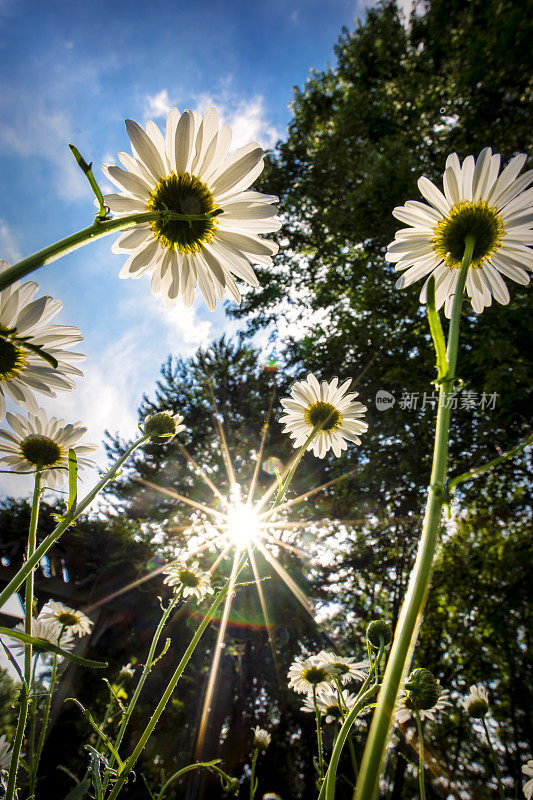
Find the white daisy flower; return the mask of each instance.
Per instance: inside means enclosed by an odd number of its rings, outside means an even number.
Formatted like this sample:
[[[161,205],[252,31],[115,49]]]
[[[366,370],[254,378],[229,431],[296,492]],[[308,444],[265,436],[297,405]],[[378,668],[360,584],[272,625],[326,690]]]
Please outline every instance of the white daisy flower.
[[[53,644],[64,650],[69,651],[73,649],[75,643],[70,632],[64,630],[55,622],[48,619],[43,619],[37,618],[32,620],[32,637],[43,640],[42,650],[46,652],[46,642]],[[19,655],[24,654],[25,646],[23,642],[17,640],[15,644],[10,645],[10,649],[14,654]],[[24,621],[15,626],[14,630],[24,633]]]
[[[317,656],[320,663],[327,667],[329,672],[340,680],[343,684],[355,679],[360,680],[364,680],[367,676],[368,669],[369,665],[368,661],[356,662],[354,658],[340,656],[333,652],[323,650]]]
[[[319,688],[331,685],[332,681],[332,674],[328,667],[323,664],[316,655],[308,657],[297,656],[289,668],[288,675],[289,681],[288,686],[298,693],[308,693],[312,694],[314,686],[318,690]]]
[[[324,686],[319,689],[316,695],[317,705],[319,709],[325,717],[325,721],[329,724],[343,719],[347,711],[350,711],[356,703],[356,695],[350,692],[346,689],[342,691],[342,707],[340,706],[338,692],[336,688],[332,686]],[[301,709],[305,712],[315,713],[315,707],[312,694],[308,694]]]
[[[9,768],[10,764],[12,749],[11,745],[8,742],[5,735],[0,735],[0,769],[5,770]]]
[[[449,700],[449,690],[443,690],[435,704],[430,708],[422,708],[417,709],[421,721],[428,719],[434,722],[437,713],[444,710],[453,704]],[[409,704],[409,693],[402,692],[398,704],[396,716],[396,722],[401,725],[414,717],[416,712]]]
[[[516,155],[499,176],[500,156],[485,147],[476,161],[472,155],[467,156],[461,165],[456,153],[448,157],[443,178],[444,194],[425,176],[418,180],[419,189],[430,205],[412,200],[393,210],[394,217],[412,227],[399,230],[386,255],[387,261],[396,262],[396,270],[404,272],[396,284],[396,288],[404,288],[427,276],[419,298],[425,303],[429,276],[434,275],[436,308],[444,306],[446,316],[450,317],[459,270],[464,253],[466,235],[471,234],[475,239],[472,261],[466,280],[466,290],[476,313],[491,305],[493,296],[501,305],[509,303],[509,293],[502,275],[524,285],[529,283],[529,271],[533,270],[533,189],[527,189],[533,178],[533,169],[517,177],[527,158],[525,154]]]
[[[174,108],[168,113],[165,137],[154,122],[148,121],[145,131],[133,120],[126,120],[126,129],[131,142],[133,155],[118,153],[125,170],[113,165],[103,165],[104,174],[119,188],[120,193],[104,196],[104,202],[117,217],[134,213],[167,210],[183,214],[197,215],[219,211],[224,212],[210,219],[191,222],[161,218],[149,223],[138,225],[120,236],[111,249],[116,253],[125,253],[129,256],[120,273],[121,278],[138,278],[145,273],[152,273],[151,287],[153,294],[161,294],[165,306],[171,306],[180,295],[187,306],[193,302],[197,285],[210,310],[215,309],[217,298],[222,300],[226,291],[239,301],[240,295],[232,275],[236,276],[257,287],[258,282],[250,263],[269,266],[278,248],[275,243],[261,239],[259,234],[277,231],[282,223],[275,219],[277,197],[247,190],[263,170],[263,149],[256,143],[248,144],[227,157],[231,142],[231,129],[225,125],[220,131],[216,109],[210,108],[203,116],[188,109],[181,114]]]
[[[94,623],[90,618],[81,611],[73,609],[59,602],[50,599],[43,607],[38,617],[38,619],[56,622],[60,628],[64,627],[66,632],[73,636],[75,635],[82,636],[86,634],[90,634]]]
[[[263,751],[267,749],[270,744],[271,740],[271,734],[262,728],[258,725],[252,730],[254,734],[254,740],[253,744],[254,748],[258,749]]]
[[[481,719],[488,713],[489,707],[489,693],[482,684],[479,684],[470,686],[470,690],[468,695],[464,697],[461,703],[466,712],[472,717]]]
[[[36,414],[38,408],[34,392],[56,398],[56,391],[71,391],[75,385],[72,375],[78,377],[84,375],[73,363],[86,359],[82,353],[70,352],[67,348],[83,339],[79,328],[49,324],[62,308],[62,303],[46,295],[33,300],[39,286],[33,281],[22,284],[18,281],[0,292],[0,348],[0,420],[6,416],[6,398]],[[55,358],[59,364],[57,368],[52,367],[47,361],[27,347],[19,339],[27,337],[30,345],[42,347],[43,351]],[[0,260],[0,273],[9,267],[8,261]]]
[[[198,566],[198,562],[196,561],[190,564],[178,561],[165,568],[163,572],[166,576],[163,582],[172,587],[177,587],[182,590],[183,599],[193,595],[200,601],[208,594],[214,593],[211,585],[209,573],[203,572]]]
[[[530,780],[527,781],[523,788],[524,794],[527,800],[531,800],[533,796],[533,760],[530,759],[526,764],[522,766],[522,771]]]
[[[12,472],[24,472],[42,470],[43,478],[50,487],[63,483],[68,473],[68,450],[72,449],[76,452],[78,469],[93,466],[93,462],[84,457],[98,449],[94,444],[77,444],[88,430],[79,422],[65,424],[65,420],[52,417],[48,419],[43,409],[38,409],[36,414],[29,413],[27,420],[23,415],[7,413],[6,417],[13,431],[0,430],[0,463],[6,464]]]
[[[338,458],[347,447],[347,440],[360,445],[359,435],[367,430],[368,424],[361,419],[367,408],[357,401],[353,402],[358,392],[347,393],[352,380],[348,379],[339,387],[337,377],[329,382],[323,380],[321,385],[313,374],[309,374],[306,381],[296,382],[291,389],[291,397],[280,400],[286,415],[280,418],[280,422],[285,424],[284,432],[288,432],[293,440],[294,448],[303,445],[316,425],[323,422],[321,430],[317,433],[309,446],[317,457],[323,458],[330,448]]]

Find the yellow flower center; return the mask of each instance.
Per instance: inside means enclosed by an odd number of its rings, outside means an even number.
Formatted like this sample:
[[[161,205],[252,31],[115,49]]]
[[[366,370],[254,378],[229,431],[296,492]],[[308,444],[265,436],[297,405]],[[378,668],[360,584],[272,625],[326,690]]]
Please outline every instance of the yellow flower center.
[[[8,381],[15,377],[23,370],[27,363],[26,355],[21,347],[17,346],[11,341],[0,336],[0,381]]]
[[[318,667],[310,667],[303,670],[302,676],[303,680],[313,685],[316,685],[324,681],[328,678],[328,674],[326,670],[322,668]]]
[[[481,267],[486,258],[496,251],[500,245],[504,230],[502,219],[497,210],[484,201],[463,201],[453,206],[446,217],[439,222],[435,228],[433,242],[435,250],[438,256],[443,259],[449,268],[460,268],[464,254],[466,237],[470,235],[474,237],[475,242],[471,266],[477,268]]]
[[[337,673],[343,675],[349,672],[350,670],[349,666],[342,662],[331,662],[331,666],[334,667]]]
[[[199,576],[198,576],[189,570],[186,569],[179,571],[178,576],[181,583],[186,587],[192,588],[196,588],[199,586],[200,580]]]
[[[61,624],[69,627],[78,624],[80,620],[77,616],[69,612],[61,612],[57,615],[57,619]]]
[[[322,425],[321,431],[330,431],[339,427],[342,421],[341,413],[331,404],[319,401],[307,407],[304,414],[305,420],[312,428],[321,423]]]
[[[21,441],[19,448],[19,452],[26,461],[40,469],[45,468],[49,468],[59,463],[62,459],[64,454],[62,448],[53,440],[46,436],[34,435],[30,435]]]
[[[196,177],[187,173],[178,174],[172,173],[160,180],[150,194],[147,209],[151,211],[173,211],[181,214],[198,215],[212,212],[216,208],[214,198],[207,186]],[[209,220],[189,221],[169,219],[162,217],[151,223],[151,229],[161,245],[169,250],[176,250],[182,254],[193,254],[200,250],[203,244],[211,240],[216,229],[216,223],[214,219]]]

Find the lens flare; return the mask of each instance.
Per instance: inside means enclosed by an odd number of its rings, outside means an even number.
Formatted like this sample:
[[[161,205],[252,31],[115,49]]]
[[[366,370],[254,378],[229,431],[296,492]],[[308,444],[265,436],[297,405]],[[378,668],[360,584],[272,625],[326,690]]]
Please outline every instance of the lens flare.
[[[227,531],[229,537],[237,549],[242,550],[255,542],[260,534],[260,524],[256,513],[252,506],[241,503],[237,503],[229,506],[227,513]]]

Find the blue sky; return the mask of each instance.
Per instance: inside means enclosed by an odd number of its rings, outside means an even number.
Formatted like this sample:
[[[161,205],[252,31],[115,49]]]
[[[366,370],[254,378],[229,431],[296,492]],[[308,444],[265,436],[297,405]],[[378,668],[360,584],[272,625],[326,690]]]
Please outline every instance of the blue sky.
[[[344,24],[352,30],[357,16],[364,16],[364,0],[267,0],[259,4],[244,0],[200,0],[189,2],[119,0],[83,2],[27,0],[0,0],[0,57],[5,72],[0,100],[0,169],[4,189],[0,197],[0,257],[12,262],[91,223],[93,213],[92,196],[66,145],[72,141],[95,166],[95,174],[104,190],[112,191],[98,168],[103,161],[118,163],[116,152],[130,149],[123,122],[127,116],[141,123],[153,118],[163,129],[168,105],[203,110],[214,104],[225,122],[233,125],[235,146],[257,139],[266,149],[285,136],[293,85],[303,85],[311,68],[321,69],[334,60],[333,48]],[[186,356],[222,333],[236,331],[236,323],[225,318],[223,307],[210,314],[199,299],[190,310],[179,304],[172,310],[164,310],[160,299],[151,296],[147,279],[121,281],[117,276],[124,259],[111,253],[112,236],[66,257],[34,273],[42,292],[62,300],[65,306],[56,321],[81,327],[85,340],[78,349],[87,354],[83,378],[75,391],[41,403],[48,413],[71,420],[82,419],[89,428],[89,440],[100,444],[106,427],[125,436],[134,435],[137,419],[136,410],[144,390],[150,393],[168,353]],[[0,493],[28,494],[30,478],[0,476]],[[102,466],[106,461],[101,449],[98,459]]]

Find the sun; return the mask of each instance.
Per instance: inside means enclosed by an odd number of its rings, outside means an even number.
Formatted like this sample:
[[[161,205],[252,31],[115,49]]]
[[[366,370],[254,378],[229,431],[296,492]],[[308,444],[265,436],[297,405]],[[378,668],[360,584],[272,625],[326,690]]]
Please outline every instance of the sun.
[[[239,502],[229,505],[227,512],[227,533],[229,538],[238,550],[242,550],[256,542],[260,534],[260,522],[256,512],[250,504]]]

